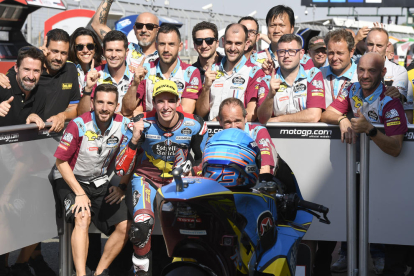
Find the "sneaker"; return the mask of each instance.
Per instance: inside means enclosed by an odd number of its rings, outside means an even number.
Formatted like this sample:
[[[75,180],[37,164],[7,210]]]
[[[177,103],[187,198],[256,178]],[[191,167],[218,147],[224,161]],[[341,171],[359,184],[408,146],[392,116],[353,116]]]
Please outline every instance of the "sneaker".
[[[28,263],[17,263],[13,265],[12,265],[10,269],[10,275],[13,276],[34,276],[31,271],[30,267],[29,267]]]
[[[378,275],[381,274],[383,274],[384,266],[384,262],[385,264],[384,258],[380,257],[376,257],[378,258],[372,258],[373,262],[373,265],[374,273]]]
[[[331,271],[334,272],[339,273],[348,271],[347,270],[347,257],[345,256],[339,255],[339,259],[331,266]]]
[[[34,269],[36,276],[56,276],[56,274],[49,266],[44,260],[43,256],[41,254],[34,259],[30,258],[29,261],[29,265]]]
[[[92,275],[101,276],[110,276],[109,269],[104,269],[101,274],[97,275],[95,273]]]

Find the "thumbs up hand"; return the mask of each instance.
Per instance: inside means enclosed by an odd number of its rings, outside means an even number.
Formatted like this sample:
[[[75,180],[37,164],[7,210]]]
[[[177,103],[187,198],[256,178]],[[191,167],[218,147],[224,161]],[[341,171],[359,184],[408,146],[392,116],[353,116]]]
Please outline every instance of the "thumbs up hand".
[[[211,60],[207,62],[207,68],[205,72],[205,76],[204,85],[205,87],[210,88],[215,80],[217,75],[217,71],[212,71],[211,68],[213,64],[214,60]]]
[[[10,103],[14,100],[14,98],[12,95],[9,99],[0,103],[0,115],[1,117],[5,117],[8,113],[11,107]]]
[[[360,108],[358,108],[357,114],[357,118],[352,118],[351,121],[351,126],[354,132],[359,133],[367,133],[374,127],[366,118],[363,114]]]

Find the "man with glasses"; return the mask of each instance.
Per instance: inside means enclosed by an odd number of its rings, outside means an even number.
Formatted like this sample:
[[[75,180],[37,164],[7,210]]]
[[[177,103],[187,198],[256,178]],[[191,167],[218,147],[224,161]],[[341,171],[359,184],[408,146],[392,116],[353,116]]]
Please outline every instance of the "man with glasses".
[[[325,91],[321,72],[315,67],[311,69],[306,73],[300,62],[304,54],[301,38],[293,34],[286,34],[281,37],[278,42],[276,51],[280,67],[276,69],[272,70],[271,77],[269,81],[269,93],[265,93],[264,97],[259,96],[258,107],[258,115],[260,123],[275,122],[318,122],[325,107]]]
[[[212,70],[210,67],[206,71],[203,89],[197,102],[196,114],[202,117],[208,116],[209,120],[215,120],[219,112],[220,103],[227,98],[233,97],[240,99],[243,103],[247,111],[247,121],[253,121],[257,118],[256,109],[256,105],[259,95],[264,95],[268,88],[264,80],[265,75],[261,69],[253,64],[245,57],[244,53],[247,48],[248,30],[244,25],[235,23],[227,26],[224,37],[224,45],[226,57],[221,61],[220,65],[214,65]]]
[[[250,16],[245,16],[247,17],[243,17],[237,22],[240,24],[245,25],[248,30],[248,41],[247,39],[248,48],[245,52],[245,57],[250,60],[251,63],[255,64],[257,60],[257,53],[253,51],[256,49],[256,44],[259,37],[259,26],[258,21],[254,18]]]
[[[192,66],[196,67],[200,72],[201,81],[204,83],[205,73],[207,69],[207,65],[210,64],[210,68],[214,64],[220,64],[223,57],[216,51],[219,44],[218,39],[218,33],[217,26],[213,23],[203,21],[195,25],[192,31],[192,36],[194,44],[194,48],[197,52],[199,56],[197,60]]]
[[[144,58],[146,63],[153,61],[158,58],[158,53],[156,49],[155,41],[159,26],[159,21],[156,15],[148,12],[139,14],[134,25],[134,29],[138,44],[130,43],[128,46],[129,51],[127,57],[127,64],[138,68],[143,58]],[[111,30],[107,25],[107,20],[110,8],[114,0],[103,0],[92,20],[91,25],[102,41],[106,34]]]
[[[174,81],[177,85],[181,106],[179,110],[188,113],[193,113],[195,109],[197,99],[202,88],[202,83],[200,77],[200,73],[198,69],[181,61],[178,56],[179,51],[181,51],[183,46],[180,33],[177,27],[171,24],[163,24],[160,28],[157,34],[157,49],[160,57],[153,62],[143,64],[144,71],[136,68],[134,78],[127,93],[124,97],[122,107],[122,113],[128,116],[139,110],[146,112],[153,110],[153,93],[154,85],[161,80],[168,79]]]

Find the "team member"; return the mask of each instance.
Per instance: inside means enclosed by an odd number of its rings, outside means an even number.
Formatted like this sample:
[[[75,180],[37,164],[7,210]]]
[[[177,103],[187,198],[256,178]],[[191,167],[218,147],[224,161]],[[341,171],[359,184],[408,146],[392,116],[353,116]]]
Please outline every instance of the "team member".
[[[409,84],[413,85],[412,86],[413,91],[414,89],[414,62],[412,62],[407,69],[408,75]],[[413,123],[412,119],[410,122],[409,120],[409,123]]]
[[[395,55],[394,50],[394,46],[391,42],[387,47],[386,54],[387,59],[392,62],[394,62],[394,57]]]
[[[80,98],[80,94],[78,80],[78,74],[75,66],[72,62],[67,62],[69,49],[69,44],[70,38],[66,31],[59,29],[53,29],[47,33],[47,41],[46,45],[43,49],[46,58],[45,69],[42,73],[38,84],[46,90],[46,104],[44,113],[44,117],[47,118],[46,122],[52,122],[52,126],[50,132],[54,131],[59,132],[63,130],[65,121],[75,118],[77,114],[77,108]],[[6,77],[2,74],[1,86],[5,87],[10,87],[9,78],[13,78],[17,75],[13,66],[8,72]]]
[[[198,54],[198,58],[196,62],[192,66],[196,67],[200,71],[200,75],[202,83],[204,83],[205,73],[206,72],[208,63],[213,64],[219,65],[223,57],[216,51],[219,44],[218,39],[218,33],[217,26],[213,23],[203,21],[195,25],[192,31],[192,36],[194,44],[194,48]]]
[[[82,276],[86,274],[86,262],[88,239],[88,229],[91,222],[102,232],[107,235],[111,234],[105,245],[103,254],[94,275],[109,275],[108,267],[121,250],[126,242],[128,237],[127,232],[129,225],[127,221],[128,213],[124,197],[126,187],[121,185],[117,187],[109,185],[108,167],[125,136],[130,120],[120,115],[114,115],[118,102],[118,93],[117,88],[110,84],[102,84],[97,87],[93,103],[94,111],[85,113],[81,116],[76,118],[69,123],[55,153],[56,163],[53,173],[56,184],[56,190],[65,212],[65,219],[69,222],[74,221],[74,229],[72,235],[72,252],[77,275]],[[121,179],[121,183],[125,183],[129,178],[128,174]]]
[[[308,53],[312,60],[315,67],[319,69],[324,66],[327,65],[327,60],[326,45],[323,37],[319,36],[314,36],[316,37],[311,38],[309,42],[309,46]]]
[[[179,59],[178,54],[181,50],[183,46],[179,30],[174,25],[168,24],[163,24],[160,28],[157,34],[157,47],[160,57],[153,62],[142,64],[134,69],[135,73],[134,79],[123,100],[122,113],[126,115],[131,115],[137,107],[142,106],[143,112],[151,111],[153,108],[152,94],[155,83],[161,80],[166,79],[174,81],[177,85],[179,95],[183,111],[189,113],[193,113],[195,108],[199,93],[202,87],[199,70],[192,66],[183,62]]]
[[[119,31],[110,31],[105,36],[103,40],[103,45],[104,55],[107,62],[106,64],[98,66],[89,72],[86,78],[86,85],[83,92],[83,96],[80,102],[78,110],[78,115],[90,111],[90,98],[94,96],[94,88],[98,85],[105,83],[111,84],[117,87],[119,99],[117,99],[119,103],[122,103],[122,99],[126,93],[134,76],[127,65],[125,59],[128,53],[128,43],[126,35]],[[121,112],[121,106],[120,104],[115,112]]]
[[[325,107],[325,92],[322,74],[316,67],[312,68],[307,74],[300,62],[304,53],[302,46],[302,41],[297,35],[291,34],[284,35],[279,39],[277,53],[280,67],[273,70],[270,81],[270,92],[261,94],[259,90],[258,115],[259,121],[263,124],[267,122],[318,122]]]
[[[159,28],[159,21],[156,15],[148,12],[139,13],[133,28],[139,44],[129,43],[128,47],[129,51],[126,59],[128,64],[137,67],[143,58],[148,63],[158,58],[158,54],[155,43],[157,32]],[[114,0],[103,0],[92,20],[91,25],[102,41],[106,34],[112,30],[107,25],[107,20],[110,8]]]
[[[214,65],[212,70],[209,64],[205,77],[204,86],[196,105],[196,113],[200,116],[205,117],[208,113],[209,120],[215,119],[218,114],[220,104],[224,99],[232,97],[240,99],[243,103],[248,112],[247,121],[253,121],[257,118],[256,111],[257,98],[258,93],[265,93],[268,89],[264,79],[264,74],[260,68],[251,63],[244,55],[244,53],[248,46],[246,43],[248,38],[248,30],[244,25],[238,24],[231,24],[227,26],[224,36],[224,45],[226,57],[224,58],[219,66]]]
[[[395,87],[400,91],[402,103],[408,119],[410,123],[413,119],[413,93],[412,86],[408,82],[408,78],[407,71],[404,67],[389,61],[386,57],[386,50],[388,45],[390,44],[388,32],[383,28],[372,28],[368,34],[366,38],[366,44],[367,52],[377,52],[384,58],[385,62],[386,73],[384,77],[385,85]]]
[[[268,36],[271,42],[268,49],[258,52],[257,57],[256,65],[263,66],[266,71],[269,67],[276,68],[279,66],[278,59],[277,55],[274,54],[277,49],[277,44],[279,40],[283,35],[288,34],[293,34],[295,22],[295,18],[293,10],[289,7],[283,5],[279,5],[270,9],[266,17],[266,22],[268,30]],[[305,70],[309,70],[314,67],[314,65],[310,57],[304,56],[301,62]]]
[[[248,59],[253,64],[255,64],[257,60],[257,52],[255,52],[256,46],[256,44],[259,38],[259,26],[258,21],[254,18],[250,16],[245,16],[247,17],[242,17],[238,22],[238,23],[243,25],[247,28],[248,32],[248,37],[247,41],[248,47],[244,54],[247,60]]]
[[[45,60],[44,53],[37,48],[30,46],[19,49],[17,60],[14,69],[16,73],[16,77],[10,79],[10,89],[0,87],[0,126],[6,126],[29,123],[36,123],[40,130],[45,125],[42,119],[46,101],[46,91],[40,87],[38,85],[39,80]]]
[[[128,139],[123,142],[116,163],[116,170],[119,175],[130,172],[134,167],[134,162],[138,151],[142,150],[144,154],[141,160],[137,160],[132,181],[133,209],[133,223],[129,235],[134,247],[133,263],[136,275],[151,275],[151,234],[154,224],[154,218],[153,201],[158,188],[172,181],[171,169],[179,161],[185,161],[188,152],[192,149],[194,154],[196,172],[201,171],[200,165],[208,131],[206,123],[198,116],[177,111],[179,103],[179,93],[175,82],[168,80],[161,80],[155,84],[152,100],[154,108],[152,112],[144,113],[144,118],[152,124],[145,130],[142,118],[134,127],[133,132],[128,134]]]

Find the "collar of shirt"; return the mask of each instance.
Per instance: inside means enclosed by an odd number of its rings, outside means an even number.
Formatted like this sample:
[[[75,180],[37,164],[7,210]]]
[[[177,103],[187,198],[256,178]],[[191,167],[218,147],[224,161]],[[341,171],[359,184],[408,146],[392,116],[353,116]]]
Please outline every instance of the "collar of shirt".
[[[243,55],[241,59],[237,65],[233,68],[234,73],[238,73],[245,64],[247,61],[246,57]],[[220,71],[221,71],[225,72],[224,67],[225,64],[227,60],[227,57],[223,57],[220,64]]]
[[[377,88],[372,94],[365,98],[364,98],[361,86],[358,92],[360,100],[361,99],[363,99],[363,101],[369,103],[367,104],[371,104],[381,95],[384,90],[385,92],[385,87],[381,82],[380,84]]]
[[[253,64],[255,64],[257,60],[257,52],[253,53],[250,55],[250,62]]]
[[[296,82],[300,79],[307,78],[306,72],[305,71],[302,65],[298,65],[300,66],[299,71],[296,77],[294,82]],[[282,83],[286,83],[284,78],[281,72],[281,70],[279,66],[278,68],[275,77],[281,79]]]
[[[201,65],[199,57],[198,57],[197,61],[192,65],[197,68],[198,68],[200,72],[205,72],[205,71]],[[218,57],[218,63],[214,64],[213,62],[211,69],[212,70],[214,70],[216,64],[220,64],[223,58],[223,57],[220,53],[216,51],[216,53]]]
[[[353,75],[356,73],[357,68],[357,64],[351,59],[351,66],[345,73],[340,76],[336,76],[331,70],[331,66],[328,66],[327,75],[327,76],[331,75],[335,77],[335,79],[339,79],[343,77],[348,79],[351,80],[352,80]]]
[[[110,73],[108,68],[108,64],[105,64],[103,71],[102,79],[106,79],[111,78],[113,81],[113,83],[116,83],[112,77]],[[129,80],[130,80],[131,76],[128,65],[126,63],[126,66],[124,74],[124,79]]]
[[[177,58],[177,63],[173,71],[172,71],[170,75],[170,79],[174,77],[175,75],[179,70],[181,66],[181,63],[180,58]],[[156,65],[156,76],[163,76],[163,74],[161,70],[159,65],[160,61],[160,59],[158,59],[158,61]]]
[[[144,55],[144,54],[140,45],[138,44],[133,43],[132,45],[135,50],[141,54]],[[147,56],[159,55],[158,54],[157,50],[156,49],[155,52]]]
[[[102,135],[101,131],[98,127],[96,121],[95,115],[95,111],[92,111],[91,114],[92,119],[94,128],[96,133],[99,135]],[[111,129],[113,124],[113,116],[111,119],[111,122],[104,135],[108,133]]]
[[[271,46],[270,44],[268,50],[270,54],[272,59],[276,61],[277,60],[276,57],[271,48]]]

